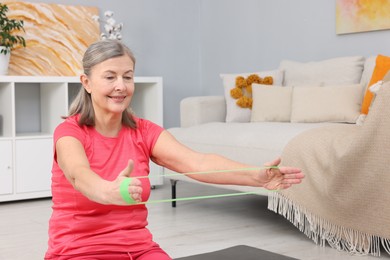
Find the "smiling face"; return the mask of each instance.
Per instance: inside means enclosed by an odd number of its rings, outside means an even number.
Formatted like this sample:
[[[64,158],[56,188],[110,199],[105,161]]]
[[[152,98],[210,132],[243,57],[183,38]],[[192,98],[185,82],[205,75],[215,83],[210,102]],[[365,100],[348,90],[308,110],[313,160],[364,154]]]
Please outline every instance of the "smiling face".
[[[89,76],[85,75],[80,76],[82,83],[87,92],[91,94],[92,103],[96,117],[107,116],[116,116],[121,117],[123,111],[127,109],[129,105],[134,92],[134,64],[131,58],[127,55],[112,58],[104,61],[92,67],[91,71]]]

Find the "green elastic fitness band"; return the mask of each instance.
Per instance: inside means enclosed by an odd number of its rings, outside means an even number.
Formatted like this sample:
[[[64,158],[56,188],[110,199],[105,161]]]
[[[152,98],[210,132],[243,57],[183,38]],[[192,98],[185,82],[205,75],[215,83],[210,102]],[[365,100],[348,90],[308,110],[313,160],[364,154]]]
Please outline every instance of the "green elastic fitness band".
[[[124,201],[128,204],[134,204],[136,203],[132,197],[130,195],[128,191],[128,186],[129,186],[131,182],[131,178],[127,178],[123,180],[120,185],[120,193]]]

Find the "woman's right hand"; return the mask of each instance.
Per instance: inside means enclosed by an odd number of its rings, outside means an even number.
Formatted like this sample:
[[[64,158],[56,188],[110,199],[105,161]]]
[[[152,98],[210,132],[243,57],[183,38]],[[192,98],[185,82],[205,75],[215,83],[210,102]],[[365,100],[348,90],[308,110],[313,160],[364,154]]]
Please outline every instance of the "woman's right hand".
[[[120,189],[120,187],[123,181],[127,178],[131,178],[131,182],[130,183],[127,188],[127,190],[131,198],[136,202],[141,202],[142,200],[142,187],[141,182],[140,180],[136,178],[132,178],[130,176],[134,166],[134,162],[131,160],[129,160],[128,164],[125,169],[122,170],[114,181],[110,183],[110,186],[109,191],[110,189],[108,201],[110,201],[110,204],[121,205],[129,205],[122,197]]]

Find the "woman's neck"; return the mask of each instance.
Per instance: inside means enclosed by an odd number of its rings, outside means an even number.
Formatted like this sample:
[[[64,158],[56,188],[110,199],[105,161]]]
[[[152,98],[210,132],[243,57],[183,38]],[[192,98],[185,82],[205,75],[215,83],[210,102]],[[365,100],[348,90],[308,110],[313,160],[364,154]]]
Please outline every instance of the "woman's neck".
[[[108,116],[108,115],[104,117],[100,117],[96,116],[95,119],[95,128],[98,132],[104,136],[109,137],[117,137],[122,127],[122,115],[118,116]]]

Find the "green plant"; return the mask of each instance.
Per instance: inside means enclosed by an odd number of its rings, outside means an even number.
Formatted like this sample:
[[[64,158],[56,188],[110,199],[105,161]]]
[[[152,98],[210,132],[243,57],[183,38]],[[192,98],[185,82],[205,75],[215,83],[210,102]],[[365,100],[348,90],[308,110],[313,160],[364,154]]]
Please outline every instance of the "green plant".
[[[2,53],[5,55],[11,51],[14,47],[19,44],[26,48],[26,43],[24,37],[18,35],[14,35],[14,31],[17,30],[17,31],[24,30],[24,22],[21,20],[10,19],[7,17],[8,7],[6,4],[0,4],[0,45],[6,48],[1,49],[0,53]]]

